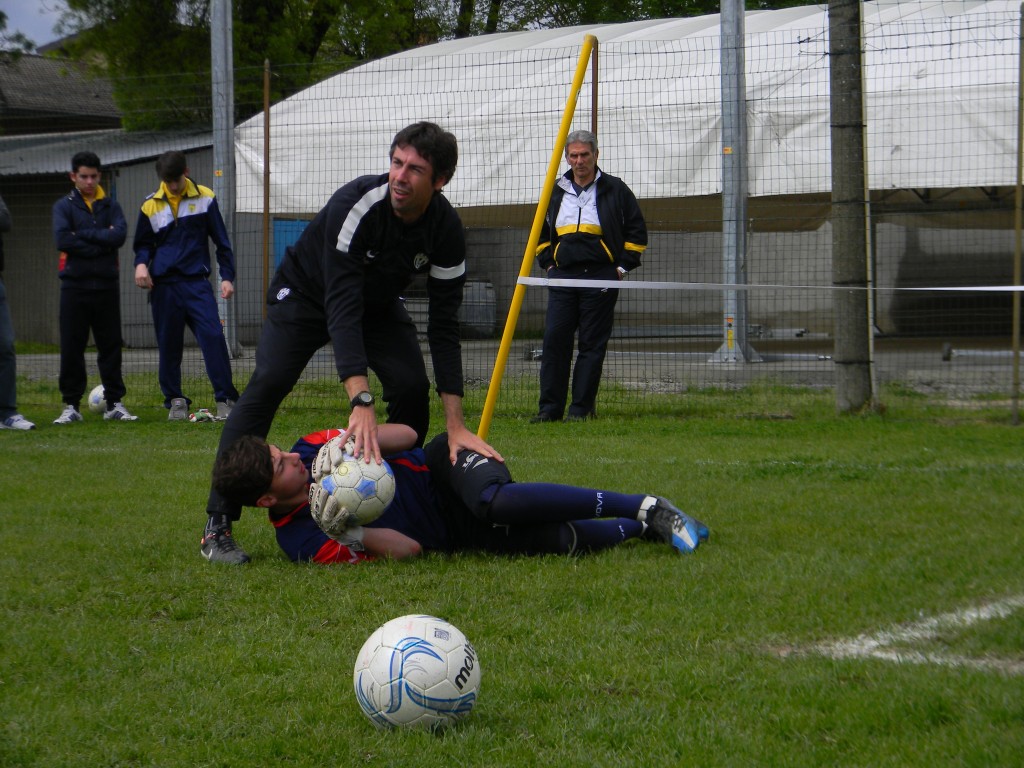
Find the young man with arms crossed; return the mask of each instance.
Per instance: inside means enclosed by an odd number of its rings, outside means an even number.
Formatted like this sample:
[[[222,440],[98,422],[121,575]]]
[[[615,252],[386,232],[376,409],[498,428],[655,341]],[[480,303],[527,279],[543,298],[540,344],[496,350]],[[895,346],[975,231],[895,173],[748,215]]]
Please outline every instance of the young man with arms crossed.
[[[122,347],[118,250],[127,238],[127,224],[120,205],[108,195],[100,184],[101,170],[100,160],[95,153],[86,151],[74,154],[70,176],[74,188],[53,205],[53,231],[56,248],[60,252],[58,268],[61,283],[59,319],[60,339],[60,370],[58,382],[65,408],[53,424],[66,425],[83,420],[79,409],[87,384],[85,351],[91,329],[97,350],[97,362],[106,402],[105,420],[134,421],[138,418],[129,412],[122,402],[126,389],[122,374]]]

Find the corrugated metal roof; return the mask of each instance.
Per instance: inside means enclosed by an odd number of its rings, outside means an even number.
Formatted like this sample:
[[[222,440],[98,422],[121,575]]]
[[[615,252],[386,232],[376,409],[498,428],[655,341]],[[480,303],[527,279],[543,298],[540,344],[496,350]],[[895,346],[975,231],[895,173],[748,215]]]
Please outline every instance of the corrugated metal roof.
[[[0,138],[0,176],[64,173],[69,169],[69,160],[75,152],[86,149],[96,152],[106,168],[152,159],[169,150],[188,151],[213,146],[213,131],[129,132],[120,129],[30,135]]]

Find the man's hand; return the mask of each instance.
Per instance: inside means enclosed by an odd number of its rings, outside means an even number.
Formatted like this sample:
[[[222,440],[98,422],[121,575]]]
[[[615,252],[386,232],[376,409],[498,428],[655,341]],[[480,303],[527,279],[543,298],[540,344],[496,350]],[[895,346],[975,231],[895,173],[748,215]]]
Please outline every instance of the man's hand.
[[[375,460],[379,465],[384,460],[382,455],[378,440],[378,427],[375,412],[372,407],[357,407],[352,410],[346,431],[347,435],[354,439],[353,454],[368,463]]]
[[[323,531],[330,537],[337,538],[344,535],[350,521],[349,511],[318,483],[311,483],[309,490],[309,504],[311,516]]]
[[[153,286],[153,282],[147,266],[146,264],[140,264],[136,266],[134,280],[136,285],[141,289],[150,290]]]
[[[455,464],[459,451],[466,449],[471,450],[483,456],[504,463],[503,457],[490,445],[467,428],[463,426],[454,430],[448,429],[449,457],[451,464]]]
[[[457,459],[458,452],[463,449],[468,449],[476,452],[488,458],[492,458],[500,462],[504,462],[503,457],[485,441],[469,430],[465,425],[462,408],[462,396],[441,392],[441,397],[444,408],[450,453],[450,462],[453,466]]]
[[[222,280],[220,287],[220,294],[222,299],[227,300],[233,296],[234,292],[234,287],[232,281]]]
[[[354,436],[344,434],[330,440],[320,448],[311,466],[311,470],[314,481],[318,483],[322,478],[331,474],[344,460],[346,456],[354,456],[354,450],[355,440]]]

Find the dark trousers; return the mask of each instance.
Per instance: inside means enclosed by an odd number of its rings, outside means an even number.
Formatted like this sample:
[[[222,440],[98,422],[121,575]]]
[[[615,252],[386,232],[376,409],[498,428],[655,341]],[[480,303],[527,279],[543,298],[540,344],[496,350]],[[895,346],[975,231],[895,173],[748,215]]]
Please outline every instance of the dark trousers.
[[[191,404],[191,399],[184,396],[181,385],[181,368],[184,345],[184,334],[186,326],[191,330],[201,350],[207,374],[213,387],[215,401],[238,400],[238,393],[233,384],[230,358],[212,286],[206,278],[196,280],[155,284],[150,295],[151,307],[159,350],[159,364],[158,379],[164,398],[164,405],[169,408],[173,398],[184,398]]]
[[[17,413],[16,392],[16,366],[15,339],[13,327],[8,305],[6,290],[1,276],[0,279],[0,421]]]
[[[572,398],[568,411],[569,416],[586,417],[594,413],[607,345],[613,328],[614,310],[618,295],[617,288],[604,289],[551,287],[549,291],[540,375],[539,413],[558,420],[562,417],[568,395],[570,370],[572,369]],[[555,267],[547,275],[551,278],[619,281],[614,266],[565,271]],[[578,350],[574,369],[572,365],[574,341],[578,333]]]
[[[324,308],[292,292],[282,300],[269,302],[267,314],[256,353],[254,370],[250,380],[224,425],[218,448],[218,455],[243,435],[267,436],[279,405],[292,390],[313,355],[330,341]],[[363,315],[363,340],[369,367],[381,381],[388,422],[404,423],[416,430],[419,445],[423,444],[429,425],[429,382],[415,327],[402,302],[396,302]],[[241,510],[229,504],[211,488],[207,510],[209,515],[224,514],[234,521],[240,517]],[[342,388],[344,414],[340,423],[347,423],[348,400]]]
[[[60,369],[58,382],[64,403],[78,406],[86,390],[87,378],[85,351],[91,329],[97,350],[97,363],[107,402],[112,403],[122,400],[127,390],[122,375],[122,346],[119,285],[117,281],[80,281],[64,280],[61,284],[59,312],[60,344]]]

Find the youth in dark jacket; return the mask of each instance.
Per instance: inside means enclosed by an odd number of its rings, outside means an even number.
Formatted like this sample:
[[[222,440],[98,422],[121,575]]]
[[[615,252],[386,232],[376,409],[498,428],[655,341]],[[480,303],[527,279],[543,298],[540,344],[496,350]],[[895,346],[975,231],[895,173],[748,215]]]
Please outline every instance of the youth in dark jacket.
[[[108,195],[100,184],[101,170],[100,160],[95,153],[86,151],[73,155],[70,177],[74,187],[54,204],[52,217],[55,245],[59,252],[58,269],[61,286],[59,318],[61,355],[59,381],[64,408],[54,423],[64,425],[83,420],[79,407],[87,385],[85,350],[91,330],[97,349],[97,363],[107,405],[105,420],[133,421],[137,418],[127,411],[122,402],[126,389],[122,374],[122,338],[121,331],[118,250],[126,241],[127,225],[120,205]]]
[[[184,153],[168,150],[154,164],[161,186],[142,203],[133,244],[136,286],[148,291],[159,351],[159,383],[171,421],[185,420],[191,401],[182,391],[181,369],[186,325],[191,330],[201,350],[213,389],[218,418],[226,418],[239,395],[233,383],[231,362],[214,292],[209,280],[211,273],[209,242],[214,243],[219,271],[219,296],[226,301],[234,295],[235,258],[213,190],[192,182]]]
[[[565,155],[570,167],[554,188],[535,257],[550,279],[618,281],[640,265],[640,258],[647,245],[646,225],[634,194],[622,180],[602,172],[597,166],[598,152],[596,136],[584,129],[568,134]],[[561,421],[566,406],[574,341],[578,331],[578,352],[572,377],[572,397],[566,421],[593,418],[608,340],[611,335],[618,289],[550,286],[541,364],[539,410],[533,421]]]

